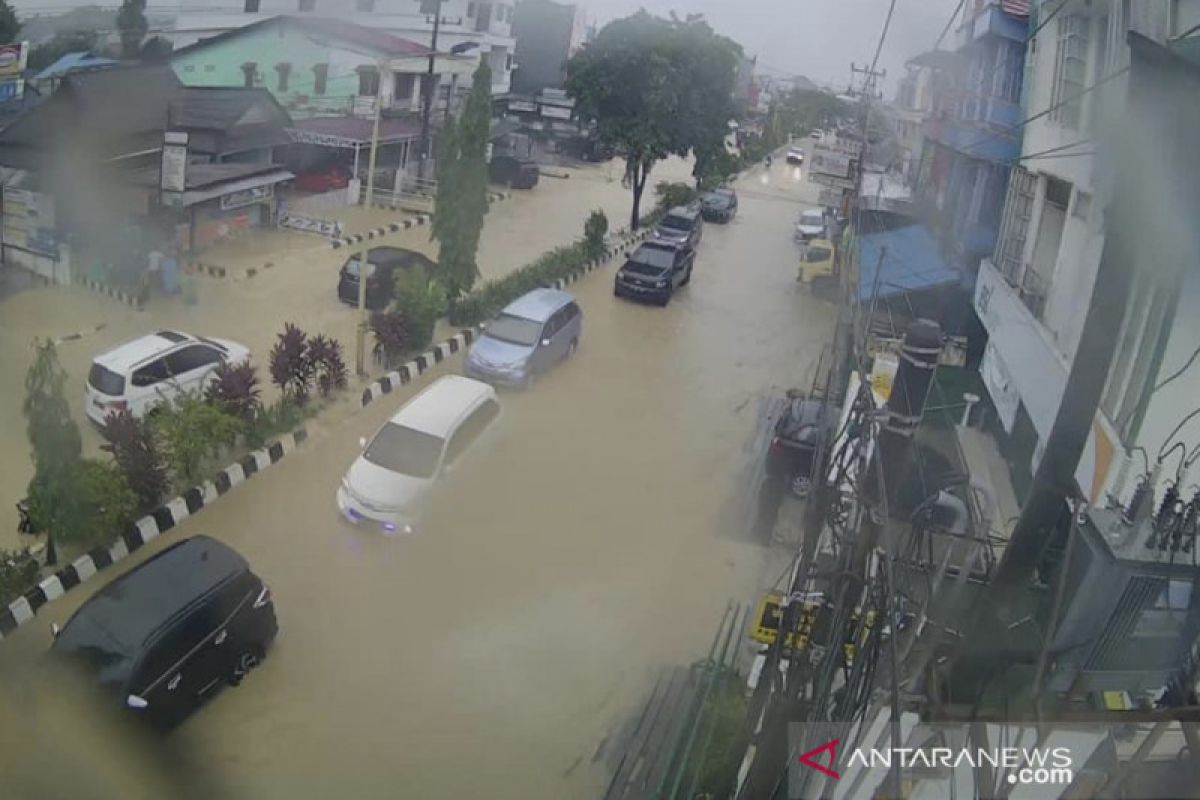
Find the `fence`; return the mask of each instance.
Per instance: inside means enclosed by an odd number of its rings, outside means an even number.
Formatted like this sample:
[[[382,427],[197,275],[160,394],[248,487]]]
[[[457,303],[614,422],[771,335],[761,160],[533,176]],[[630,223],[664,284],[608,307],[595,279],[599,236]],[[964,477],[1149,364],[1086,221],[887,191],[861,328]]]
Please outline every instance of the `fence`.
[[[348,206],[354,204],[359,193],[359,181],[351,180],[348,186],[316,194],[300,196],[292,196],[287,199],[287,212],[311,217],[320,217],[323,212]]]

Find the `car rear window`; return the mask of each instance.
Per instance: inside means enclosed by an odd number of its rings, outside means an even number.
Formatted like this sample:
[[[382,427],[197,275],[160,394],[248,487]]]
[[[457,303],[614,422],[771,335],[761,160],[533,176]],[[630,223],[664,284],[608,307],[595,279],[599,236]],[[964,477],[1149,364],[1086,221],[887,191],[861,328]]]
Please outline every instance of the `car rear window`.
[[[125,381],[124,377],[106,368],[99,364],[93,363],[88,378],[89,385],[99,393],[112,396],[118,396],[124,393],[125,387]]]
[[[442,452],[444,442],[442,438],[404,426],[389,422],[379,432],[370,444],[364,454],[366,460],[390,471],[421,478],[430,478],[436,469]]]
[[[359,276],[360,264],[360,259],[354,258],[346,262],[345,266],[348,276],[356,278]],[[367,278],[370,279],[375,273],[377,269],[375,263],[368,262],[367,273]]]
[[[624,269],[642,274],[653,274],[673,266],[675,257],[675,251],[669,249],[643,246],[636,251]]]
[[[692,226],[692,221],[687,218],[678,216],[668,215],[661,223],[660,227],[676,230],[685,231],[689,231]]]
[[[806,255],[806,261],[809,263],[817,263],[825,260],[829,258],[832,252],[829,249],[821,247],[810,247]]]

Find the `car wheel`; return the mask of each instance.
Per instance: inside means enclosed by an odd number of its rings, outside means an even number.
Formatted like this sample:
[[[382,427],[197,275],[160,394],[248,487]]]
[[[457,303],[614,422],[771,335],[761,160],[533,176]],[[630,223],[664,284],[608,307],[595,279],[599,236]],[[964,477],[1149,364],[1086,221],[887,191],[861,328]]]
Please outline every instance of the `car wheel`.
[[[693,269],[690,265],[687,270],[683,279],[680,284],[681,286],[689,284],[692,277],[692,269]]]
[[[237,657],[228,681],[231,686],[238,686],[246,676],[251,671],[261,663],[264,653],[261,645],[253,644],[246,647]]]

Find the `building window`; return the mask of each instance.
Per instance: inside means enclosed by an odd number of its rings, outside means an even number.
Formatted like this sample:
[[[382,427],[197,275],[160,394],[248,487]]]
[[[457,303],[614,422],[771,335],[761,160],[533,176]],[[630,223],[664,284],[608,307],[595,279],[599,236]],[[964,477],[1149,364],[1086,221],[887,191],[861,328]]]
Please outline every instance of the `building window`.
[[[1092,194],[1077,189],[1075,193],[1075,198],[1071,213],[1073,217],[1082,220],[1086,222],[1089,217],[1092,198]]]
[[[314,74],[313,93],[316,95],[325,95],[327,87],[328,64],[315,64],[312,68]]]
[[[204,70],[206,73],[211,72],[215,72],[215,65],[211,64],[207,64],[209,65],[205,65]]]
[[[303,12],[310,12],[315,10],[316,0],[298,0],[298,11]]]
[[[1079,15],[1068,15],[1057,20],[1058,35],[1054,87],[1053,85],[1051,119],[1073,129],[1079,128],[1084,100],[1080,95],[1084,89],[1087,72],[1087,57],[1090,19]]]
[[[514,59],[512,54],[505,55],[504,70],[508,72],[512,71],[514,64]]]
[[[476,17],[477,6],[477,2],[469,2],[467,8],[467,17],[472,18]]]
[[[245,87],[253,87],[255,84],[257,64],[253,62],[248,62],[243,64],[241,68],[243,72]]]
[[[288,89],[289,78],[291,67],[291,63],[278,63],[275,67],[277,74],[277,91],[285,93]]]
[[[185,73],[189,73],[194,72],[195,67],[193,66],[195,65],[186,65],[182,68]]]
[[[1136,437],[1140,421],[1138,417],[1145,395],[1153,390],[1150,385],[1150,372],[1161,343],[1170,332],[1171,317],[1168,312],[1174,300],[1174,291],[1162,281],[1146,275],[1143,268],[1141,278],[1132,281],[1124,315],[1101,402],[1101,406],[1117,430],[1122,441],[1129,441]]]
[[[394,102],[405,102],[411,99],[416,84],[417,76],[413,74],[398,73],[394,73],[393,77],[394,83],[393,94]]]
[[[244,0],[244,13],[258,13],[260,6],[260,0]]]
[[[375,0],[356,0],[356,10],[359,12],[365,12],[367,13],[375,11]]]
[[[358,70],[359,83],[358,96],[378,96],[379,90],[379,74],[375,67],[359,67]]]

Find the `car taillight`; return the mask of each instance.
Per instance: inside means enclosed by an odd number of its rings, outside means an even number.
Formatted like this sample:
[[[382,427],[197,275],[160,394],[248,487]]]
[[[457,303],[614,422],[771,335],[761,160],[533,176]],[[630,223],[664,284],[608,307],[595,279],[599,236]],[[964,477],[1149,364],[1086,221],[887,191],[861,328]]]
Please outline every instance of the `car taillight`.
[[[267,605],[273,601],[269,587],[264,585],[253,604],[253,608],[257,609]]]

